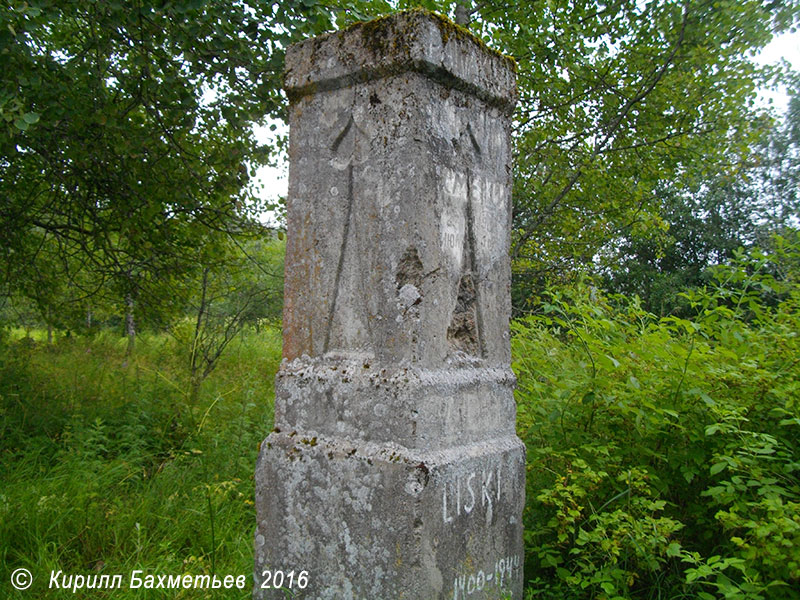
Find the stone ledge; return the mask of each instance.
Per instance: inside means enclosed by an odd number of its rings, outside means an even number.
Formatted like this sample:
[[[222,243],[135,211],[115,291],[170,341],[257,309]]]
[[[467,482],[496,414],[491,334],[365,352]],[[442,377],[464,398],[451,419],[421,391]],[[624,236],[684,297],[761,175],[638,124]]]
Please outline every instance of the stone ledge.
[[[313,358],[307,357],[284,363],[276,377],[275,424],[279,430],[312,430],[331,435],[381,443],[393,441],[410,448],[440,448],[480,442],[503,436],[514,435],[516,405],[513,397],[514,377],[510,369],[495,367],[463,367],[439,369],[425,369],[408,366],[381,367],[368,359],[343,359],[326,356]]]
[[[311,381],[328,382],[359,379],[376,384],[412,386],[438,386],[444,392],[443,385],[458,387],[475,383],[489,383],[513,387],[517,384],[515,376],[510,367],[488,366],[480,359],[467,357],[461,362],[454,362],[441,368],[424,368],[414,364],[397,364],[389,366],[382,364],[373,356],[369,354],[344,353],[340,354],[328,353],[317,357],[302,356],[290,361],[283,359],[276,377],[278,381],[286,377],[291,377]]]
[[[301,460],[305,453],[312,452],[316,454],[322,453],[330,459],[350,458],[367,462],[376,461],[389,464],[397,464],[427,470],[432,466],[457,465],[462,462],[480,458],[488,453],[525,452],[525,446],[516,435],[505,435],[490,439],[436,449],[424,449],[408,447],[396,442],[377,442],[337,435],[332,435],[313,430],[272,431],[262,443],[261,452],[273,450],[273,446],[281,451],[291,460],[296,459]]]
[[[410,71],[420,73],[447,87],[464,91],[508,113],[512,111],[517,99],[515,64],[513,60],[490,49],[475,36],[438,15],[422,10],[412,10],[352,26],[348,29],[294,44],[287,49],[284,88],[292,102],[316,92],[333,90],[376,79],[393,76]]]

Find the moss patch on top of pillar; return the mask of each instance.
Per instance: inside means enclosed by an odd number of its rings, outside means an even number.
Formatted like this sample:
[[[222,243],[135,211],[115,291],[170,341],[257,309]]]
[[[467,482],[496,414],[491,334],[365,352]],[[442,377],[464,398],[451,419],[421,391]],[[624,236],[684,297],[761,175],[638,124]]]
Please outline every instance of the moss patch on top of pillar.
[[[394,36],[393,46],[389,46],[389,34],[398,17],[408,16],[413,23],[415,17],[428,17],[436,24],[440,32],[443,44],[447,44],[452,38],[472,43],[488,53],[500,58],[512,72],[517,73],[517,64],[514,58],[506,55],[490,47],[476,35],[467,29],[455,23],[444,15],[421,8],[415,8],[353,25],[349,29],[361,28],[361,32],[365,45],[376,54],[380,54],[390,51],[408,51],[407,47],[398,46],[406,36]]]
[[[291,103],[309,94],[329,91],[376,79],[413,71],[435,80],[449,88],[459,89],[507,112],[512,110],[517,98],[515,78],[517,70],[514,60],[487,46],[480,38],[441,15],[422,9],[414,9],[355,24],[344,30],[330,33],[293,45],[287,49],[284,86]]]
[[[455,23],[445,16],[435,12],[427,11],[423,9],[415,9],[415,10],[429,15],[434,18],[440,30],[444,44],[446,44],[452,36],[458,39],[469,40],[504,61],[509,69],[517,74],[517,61],[512,57],[504,54],[497,50],[490,47],[478,36],[464,27]]]

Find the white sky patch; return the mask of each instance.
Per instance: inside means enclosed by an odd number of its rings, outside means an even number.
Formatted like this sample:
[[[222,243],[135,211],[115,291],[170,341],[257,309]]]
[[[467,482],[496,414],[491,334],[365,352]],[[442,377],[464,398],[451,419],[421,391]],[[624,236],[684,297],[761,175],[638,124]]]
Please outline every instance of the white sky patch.
[[[788,32],[775,37],[755,58],[756,63],[762,65],[774,64],[785,61],[795,70],[800,69],[800,31],[795,32]],[[788,106],[789,98],[784,87],[777,90],[762,90],[759,95],[759,99],[766,105],[773,107],[778,114],[784,114]]]
[[[257,171],[254,183],[257,195],[268,202],[275,202],[282,197],[286,198],[288,187],[288,161],[285,153],[281,153],[276,159],[276,166],[262,166]],[[254,126],[254,134],[259,143],[274,144],[276,137],[288,135],[288,126],[281,121],[269,120],[264,126]],[[274,132],[270,129],[272,125],[276,126]],[[273,220],[268,218],[264,222],[268,223]]]

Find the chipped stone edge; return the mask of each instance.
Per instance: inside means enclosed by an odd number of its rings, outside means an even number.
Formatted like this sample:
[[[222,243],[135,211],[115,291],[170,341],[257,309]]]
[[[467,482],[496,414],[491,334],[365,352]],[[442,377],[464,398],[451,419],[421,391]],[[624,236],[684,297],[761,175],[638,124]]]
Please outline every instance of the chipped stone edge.
[[[517,101],[516,76],[516,65],[513,60],[489,48],[471,33],[455,25],[451,34],[444,26],[445,18],[425,10],[416,9],[357,24],[347,29],[294,44],[287,49],[284,88],[291,103],[307,95],[336,90],[358,84],[411,72],[423,75],[451,89],[455,89],[474,96],[507,114],[512,112]],[[385,22],[393,36],[379,41],[380,55],[364,40],[370,28]],[[470,72],[458,64],[456,56],[477,50],[483,59],[475,72]],[[315,56],[322,53],[331,55],[325,68],[315,69],[309,65],[326,61],[316,61]],[[360,51],[360,59],[350,51],[345,57],[341,55],[342,49],[356,46]],[[400,36],[404,36],[411,41],[399,45]]]
[[[310,451],[327,453],[331,452],[335,457],[367,461],[377,460],[388,464],[395,463],[403,463],[409,466],[440,467],[483,457],[488,449],[495,453],[511,452],[525,448],[523,442],[515,435],[508,435],[445,448],[426,450],[415,448],[410,448],[392,441],[378,442],[355,439],[345,436],[334,436],[311,430],[302,431],[283,431],[270,433],[263,443],[267,451],[279,448],[284,451],[293,452]]]
[[[448,385],[453,386],[464,386],[478,384],[491,384],[507,386],[513,389],[516,385],[516,378],[510,367],[498,366],[486,366],[478,359],[472,363],[449,365],[433,369],[401,364],[393,366],[377,365],[373,368],[371,357],[338,356],[331,353],[316,357],[310,357],[306,354],[292,360],[283,359],[277,374],[277,380],[288,377],[321,382],[334,383],[344,378],[386,385],[396,384],[405,387],[424,387]]]

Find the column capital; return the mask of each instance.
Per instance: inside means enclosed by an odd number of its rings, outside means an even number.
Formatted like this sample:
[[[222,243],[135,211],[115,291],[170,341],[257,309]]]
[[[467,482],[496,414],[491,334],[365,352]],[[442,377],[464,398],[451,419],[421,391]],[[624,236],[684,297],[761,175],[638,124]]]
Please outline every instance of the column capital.
[[[291,101],[321,91],[333,90],[410,71],[423,74],[446,87],[467,92],[506,112],[512,111],[517,99],[516,82],[516,64],[513,59],[491,49],[472,33],[441,16],[421,9],[416,9],[358,24],[350,28],[294,44],[287,50],[284,88]]]

